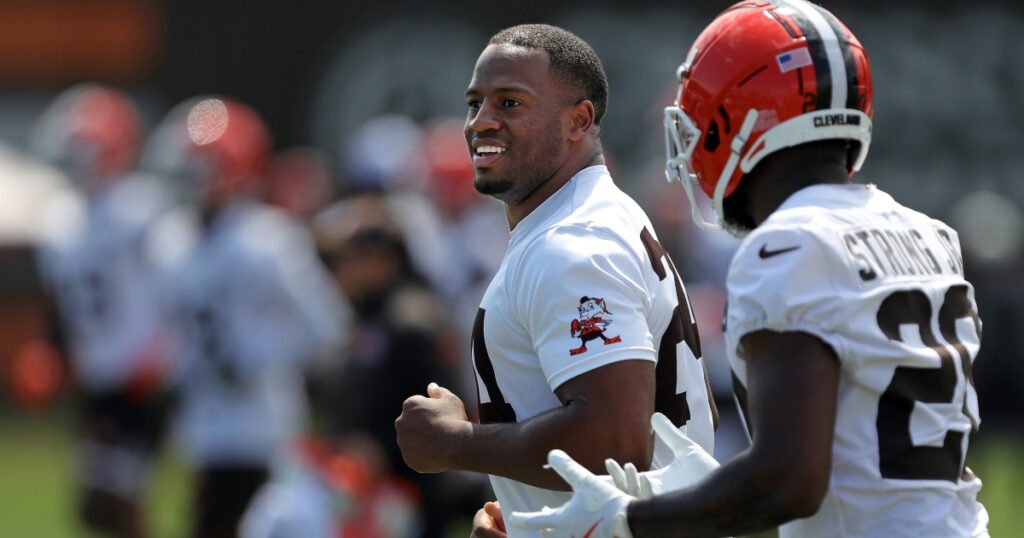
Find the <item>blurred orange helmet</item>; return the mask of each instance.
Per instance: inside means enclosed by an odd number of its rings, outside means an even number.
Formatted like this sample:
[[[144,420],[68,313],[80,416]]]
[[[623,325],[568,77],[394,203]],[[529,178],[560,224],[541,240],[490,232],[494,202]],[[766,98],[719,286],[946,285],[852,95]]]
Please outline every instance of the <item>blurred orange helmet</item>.
[[[425,152],[430,182],[428,186],[429,194],[442,209],[450,215],[458,215],[467,207],[485,199],[474,188],[475,173],[471,155],[467,146],[464,131],[464,124],[462,120],[453,119],[440,121],[426,128]]]
[[[718,16],[697,38],[677,73],[680,84],[676,102],[665,109],[665,131],[668,156],[666,171],[669,181],[680,181],[689,196],[694,219],[702,228],[718,228],[700,215],[694,195],[697,187],[710,197],[721,224],[723,220],[723,202],[763,158],[778,150],[813,141],[837,139],[851,140],[850,174],[860,169],[870,144],[873,113],[871,75],[865,49],[848,28],[827,10],[804,0],[748,1],[737,3]]]
[[[261,117],[250,107],[238,101],[224,97],[204,96],[187,100],[170,111],[157,127],[147,145],[143,158],[143,165],[146,169],[176,181],[181,181],[187,197],[209,204],[221,203],[237,197],[258,194],[264,185],[271,153],[271,139],[269,131]]]
[[[135,165],[142,135],[141,121],[135,103],[123,92],[111,87],[90,83],[73,86],[59,95],[47,109],[35,126],[31,141],[31,150],[41,158],[59,167],[75,180],[82,181],[91,189],[111,178],[131,171]]]
[[[328,203],[333,195],[333,182],[332,175],[326,156],[316,149],[309,147],[295,147],[281,152],[274,156],[269,164],[268,183],[265,196],[267,202],[283,209],[294,217],[307,220]]]

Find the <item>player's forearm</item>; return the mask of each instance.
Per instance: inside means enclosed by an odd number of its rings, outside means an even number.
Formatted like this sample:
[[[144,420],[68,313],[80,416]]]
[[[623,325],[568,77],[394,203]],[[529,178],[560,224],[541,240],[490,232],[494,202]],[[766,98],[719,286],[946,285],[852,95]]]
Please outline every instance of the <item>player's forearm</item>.
[[[505,477],[546,489],[566,491],[569,487],[553,472],[543,468],[546,462],[546,452],[559,444],[556,436],[548,434],[547,428],[532,428],[527,423],[499,424],[474,425],[471,435],[455,458],[458,468]]]
[[[602,423],[599,410],[588,408],[587,402],[576,402],[546,412],[520,423],[496,424],[475,424],[465,439],[460,440],[451,458],[455,468],[502,476],[547,489],[569,491],[568,485],[554,472],[545,468],[548,451],[557,448],[562,449],[593,472],[604,474],[603,460],[609,456],[624,461],[633,461],[638,467],[647,468],[650,461],[650,435],[646,426],[637,427],[631,424],[609,425],[607,416]]]
[[[789,475],[782,466],[766,465],[750,452],[746,452],[713,472],[705,481],[693,488],[632,503],[628,512],[630,526],[635,538],[672,536],[677,537],[711,537],[739,535],[769,530],[798,517],[806,517],[816,512],[821,499],[813,494],[806,494],[798,486],[799,478]]]

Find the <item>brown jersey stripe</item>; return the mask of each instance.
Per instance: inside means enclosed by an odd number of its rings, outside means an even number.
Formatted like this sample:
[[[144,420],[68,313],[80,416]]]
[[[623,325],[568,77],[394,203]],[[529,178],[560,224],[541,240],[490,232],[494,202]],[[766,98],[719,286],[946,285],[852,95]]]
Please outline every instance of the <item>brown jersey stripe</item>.
[[[472,337],[473,360],[476,370],[488,392],[490,402],[482,402],[478,386],[479,418],[481,423],[512,423],[517,422],[517,417],[511,405],[506,402],[496,380],[494,369],[488,353],[484,335],[485,309],[479,308],[474,323]]]

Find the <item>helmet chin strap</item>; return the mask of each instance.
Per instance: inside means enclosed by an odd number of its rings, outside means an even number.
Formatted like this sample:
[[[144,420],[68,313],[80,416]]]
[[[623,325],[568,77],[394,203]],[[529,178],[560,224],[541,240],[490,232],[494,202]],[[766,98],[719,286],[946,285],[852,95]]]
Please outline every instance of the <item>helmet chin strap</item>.
[[[756,124],[759,114],[756,109],[750,109],[747,114],[738,133],[733,139],[730,145],[730,156],[717,182],[713,197],[714,208],[721,228],[733,235],[738,237],[738,231],[725,225],[725,218],[723,204],[726,189],[735,170],[741,159],[741,153],[746,144],[748,139]]]

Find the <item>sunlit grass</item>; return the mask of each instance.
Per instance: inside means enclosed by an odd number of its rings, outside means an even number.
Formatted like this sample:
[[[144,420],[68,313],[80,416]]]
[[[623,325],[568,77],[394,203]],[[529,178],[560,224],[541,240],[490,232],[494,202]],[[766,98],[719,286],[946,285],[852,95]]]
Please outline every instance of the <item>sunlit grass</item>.
[[[77,472],[76,447],[72,419],[63,412],[47,414],[8,415],[0,418],[0,536],[26,538],[90,538],[94,535],[80,528],[76,515],[77,492],[74,488]],[[149,527],[157,538],[181,538],[186,536],[189,519],[188,483],[189,475],[180,462],[166,451],[161,457],[154,476],[154,486],[147,499]]]

